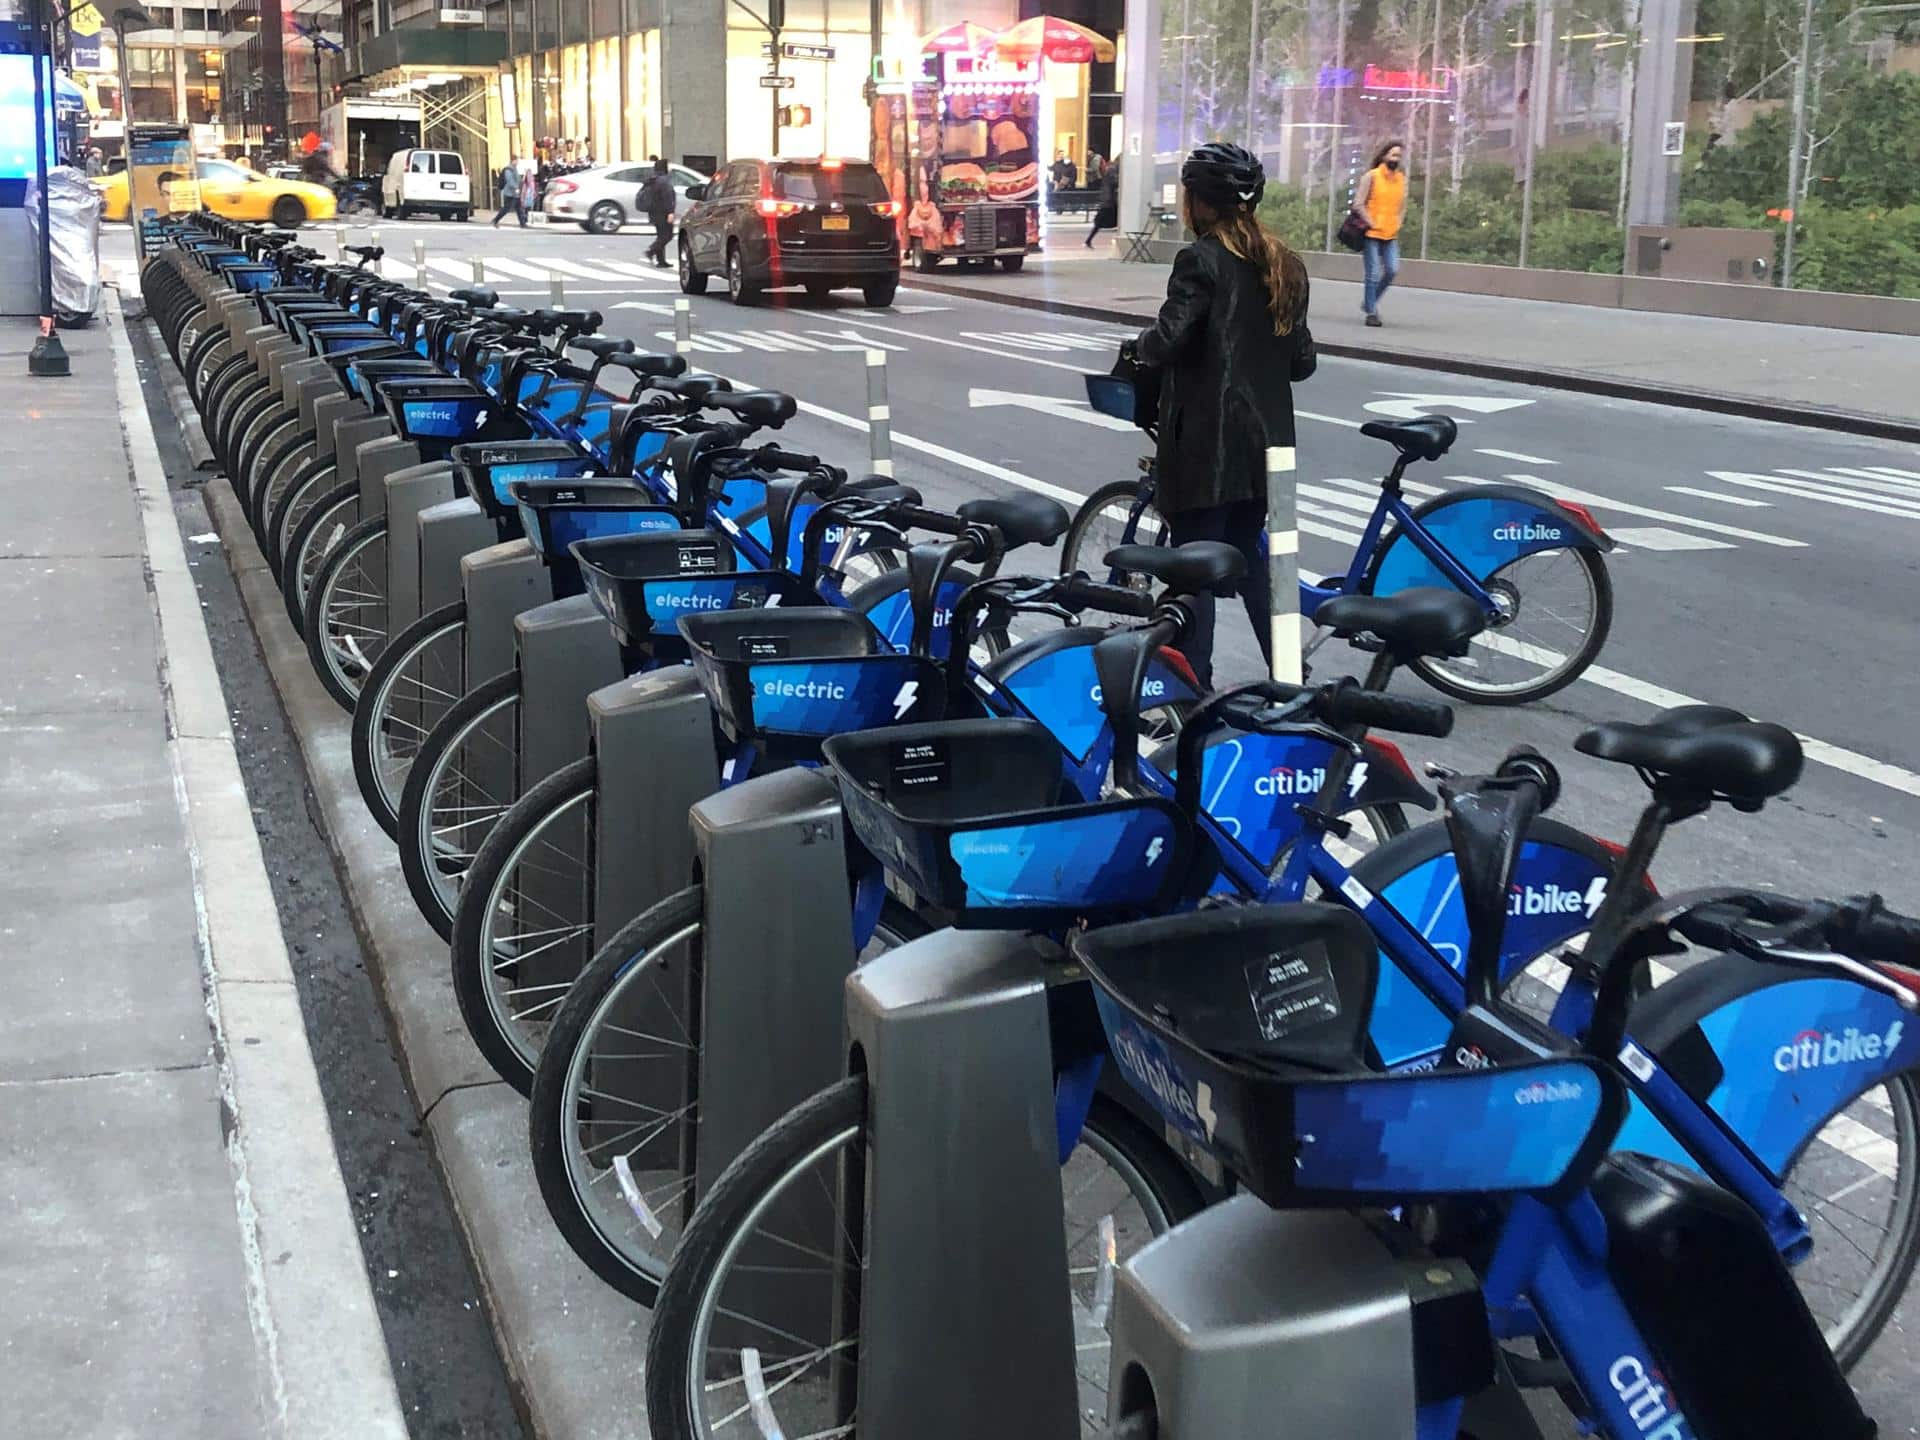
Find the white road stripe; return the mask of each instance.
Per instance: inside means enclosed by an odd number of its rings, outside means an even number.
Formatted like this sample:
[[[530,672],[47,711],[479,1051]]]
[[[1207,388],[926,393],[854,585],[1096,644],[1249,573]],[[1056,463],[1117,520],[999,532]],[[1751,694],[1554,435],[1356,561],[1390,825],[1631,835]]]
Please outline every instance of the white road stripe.
[[[1554,465],[1560,462],[1545,458],[1496,448],[1478,448],[1475,453],[1517,462],[1540,465]]]
[[[1879,486],[1895,486],[1898,493],[1920,495],[1920,481],[1902,480],[1893,476],[1879,474],[1868,468],[1844,466],[1828,467],[1828,473],[1874,482]]]
[[[1772,502],[1741,496],[1729,495],[1717,492],[1684,486],[1665,486],[1668,491],[1747,508],[1771,508]]]
[[[1920,487],[1908,483],[1835,467],[1820,471],[1781,467],[1777,473],[1806,480],[1825,490],[1872,499],[1889,499],[1904,505],[1920,505]]]
[[[627,282],[630,277],[606,268],[554,257],[542,256],[539,262],[561,275],[598,282]]]
[[[1893,477],[1920,481],[1920,473],[1895,467],[1885,466],[1870,466],[1864,467],[1877,473]]]
[[[1540,477],[1527,474],[1509,474],[1504,479],[1534,486],[1555,497],[1614,511],[1683,524],[1712,533],[1774,545],[1783,548],[1807,548],[1806,542],[1704,520],[1682,514],[1626,503],[1592,492],[1565,485],[1547,482]]]
[[[492,256],[482,256],[490,280],[501,274],[513,279],[539,281],[544,283],[550,279],[550,272],[528,261]]]
[[[1877,514],[1893,518],[1920,518],[1920,506],[1890,500],[1872,501],[1844,494],[1827,486],[1763,475],[1729,471],[1709,471],[1712,476],[1723,483]]]
[[[595,263],[624,277],[644,281],[662,286],[678,286],[676,272],[671,269],[660,269],[633,262],[601,258],[596,258]]]
[[[1642,527],[1609,527],[1608,532],[1615,540],[1638,549],[1653,551],[1693,551],[1737,548],[1728,542],[1685,533],[1661,526]]]
[[[1889,1179],[1897,1179],[1899,1172],[1899,1152],[1897,1142],[1841,1113],[1829,1120],[1818,1136],[1819,1142],[1860,1163]]]
[[[1807,760],[1915,797],[1920,797],[1920,774],[1858,753],[1805,734],[1798,734]],[[1580,680],[1662,709],[1708,703],[1677,691],[1595,664],[1582,673]],[[1544,665],[1562,664],[1565,657],[1541,647],[1532,646],[1497,633],[1484,633],[1473,642]]]

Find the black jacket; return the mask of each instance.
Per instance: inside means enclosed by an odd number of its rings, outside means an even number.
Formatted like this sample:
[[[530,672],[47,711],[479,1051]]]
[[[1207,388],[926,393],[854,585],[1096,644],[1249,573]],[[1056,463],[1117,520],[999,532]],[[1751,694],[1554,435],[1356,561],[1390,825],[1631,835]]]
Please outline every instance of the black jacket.
[[[651,219],[671,217],[676,207],[676,195],[669,175],[657,172],[648,176],[641,186],[637,199],[638,208]]]
[[[1300,304],[1289,334],[1275,336],[1264,282],[1254,265],[1231,254],[1216,236],[1206,236],[1178,253],[1158,320],[1136,341],[1139,361],[1163,371],[1158,427],[1157,506],[1167,513],[1265,496],[1267,447],[1295,445],[1291,382],[1311,375],[1315,356],[1306,322],[1306,276],[1299,272]]]

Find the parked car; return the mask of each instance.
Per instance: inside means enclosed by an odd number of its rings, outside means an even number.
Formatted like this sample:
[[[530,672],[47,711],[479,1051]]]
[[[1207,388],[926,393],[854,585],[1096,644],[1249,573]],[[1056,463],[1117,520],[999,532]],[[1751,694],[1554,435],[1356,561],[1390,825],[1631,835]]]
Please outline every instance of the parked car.
[[[380,204],[383,217],[401,219],[415,211],[425,211],[463,222],[469,218],[472,209],[471,178],[459,153],[445,150],[405,149],[393,153],[382,181]]]
[[[324,221],[335,216],[336,198],[328,188],[301,181],[274,179],[232,161],[202,158],[196,162],[202,203],[213,213],[232,220],[268,221],[283,228],[294,228],[306,221]],[[103,199],[103,219],[122,222],[128,218],[128,175],[125,170],[92,180]]]
[[[573,221],[592,234],[614,234],[630,219],[644,219],[635,205],[639,189],[651,172],[651,164],[642,162],[594,166],[550,180],[541,209],[553,221]],[[688,167],[670,163],[669,172],[678,200],[675,213],[684,215],[688,207],[687,193],[692,187],[706,183],[708,177]]]
[[[816,300],[835,288],[859,286],[869,306],[892,304],[902,268],[895,221],[902,209],[871,162],[825,158],[802,160],[734,160],[710,182],[687,192],[694,204],[681,221],[678,245],[679,284],[687,294],[704,294],[710,277],[723,274],[734,304],[755,304],[766,288],[799,284]]]

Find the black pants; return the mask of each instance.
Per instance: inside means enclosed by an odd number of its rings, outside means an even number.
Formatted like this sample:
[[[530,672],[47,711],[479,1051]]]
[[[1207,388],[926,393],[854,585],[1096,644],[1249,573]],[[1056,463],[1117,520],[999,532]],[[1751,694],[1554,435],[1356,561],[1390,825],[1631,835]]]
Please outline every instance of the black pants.
[[[666,250],[673,232],[671,215],[655,213],[649,217],[655,231],[655,238],[646,255],[657,263],[664,264],[666,260]]]
[[[1239,549],[1246,559],[1246,574],[1238,587],[1262,655],[1271,667],[1271,581],[1263,541],[1266,506],[1264,499],[1250,499],[1221,505],[1177,511],[1167,516],[1172,545],[1202,540],[1222,541]],[[1192,631],[1179,646],[1204,688],[1212,687],[1212,658],[1215,628],[1215,599],[1209,594],[1192,597],[1196,621]]]
[[[521,227],[525,228],[528,222],[525,209],[516,194],[503,199],[491,223],[497,227],[501,219],[510,212],[516,214]]]

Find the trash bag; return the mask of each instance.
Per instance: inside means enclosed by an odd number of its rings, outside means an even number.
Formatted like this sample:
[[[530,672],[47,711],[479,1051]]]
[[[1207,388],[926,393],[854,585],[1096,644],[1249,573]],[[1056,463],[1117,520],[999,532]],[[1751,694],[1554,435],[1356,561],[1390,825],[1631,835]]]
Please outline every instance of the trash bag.
[[[98,241],[102,198],[79,169],[61,165],[48,171],[48,209],[51,237],[52,295],[56,321],[68,327],[84,325],[93,317],[100,299],[100,275]],[[36,184],[29,179],[26,206],[36,248],[40,245],[41,206]]]

